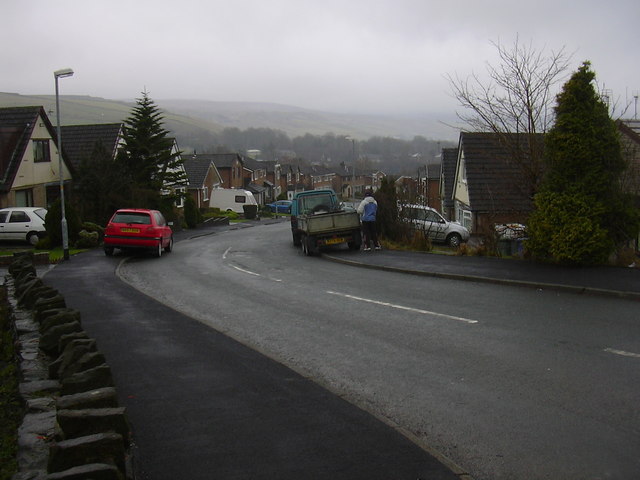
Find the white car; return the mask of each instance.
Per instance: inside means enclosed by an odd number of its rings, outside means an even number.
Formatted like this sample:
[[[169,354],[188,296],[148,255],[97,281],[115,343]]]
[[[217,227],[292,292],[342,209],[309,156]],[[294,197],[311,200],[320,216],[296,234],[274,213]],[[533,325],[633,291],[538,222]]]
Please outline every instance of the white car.
[[[40,207],[13,207],[0,209],[0,240],[25,241],[34,246],[40,238],[46,236],[46,231],[44,223],[47,210]]]
[[[410,223],[413,229],[423,231],[432,241],[436,242],[445,243],[452,247],[458,247],[460,244],[469,240],[470,236],[468,229],[456,222],[450,222],[446,220],[434,209],[430,207],[422,205],[405,205],[400,208],[400,217],[405,221]]]

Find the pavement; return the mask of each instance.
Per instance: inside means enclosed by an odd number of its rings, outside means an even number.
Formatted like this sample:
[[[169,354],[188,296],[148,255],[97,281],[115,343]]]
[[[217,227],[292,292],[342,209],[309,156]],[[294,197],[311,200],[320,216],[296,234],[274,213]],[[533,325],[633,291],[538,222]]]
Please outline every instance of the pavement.
[[[456,280],[481,282],[590,295],[597,295],[640,300],[640,264],[625,267],[607,266],[573,267],[537,263],[526,259],[471,256],[462,256],[423,252],[393,250],[353,251],[346,249],[333,248],[322,252],[322,257],[328,260],[359,267]],[[263,219],[260,223],[289,221],[287,216],[276,219]],[[249,227],[253,224],[236,224],[235,228]]]
[[[331,250],[322,254],[325,259],[361,267],[458,280],[491,283],[547,290],[561,291],[589,295],[597,295],[640,300],[640,265],[631,267],[596,266],[590,267],[570,267],[536,263],[528,260],[520,259],[489,257],[469,257],[382,249],[384,250],[370,252],[342,250]]]

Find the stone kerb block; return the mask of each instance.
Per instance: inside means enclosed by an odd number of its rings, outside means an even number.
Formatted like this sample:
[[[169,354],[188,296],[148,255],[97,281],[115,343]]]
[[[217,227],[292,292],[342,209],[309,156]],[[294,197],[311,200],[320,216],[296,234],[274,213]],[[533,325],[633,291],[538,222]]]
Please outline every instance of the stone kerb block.
[[[56,290],[43,284],[31,286],[33,288],[26,289],[18,298],[18,304],[22,307],[30,310],[35,308],[37,302],[43,302],[56,297],[60,293]]]
[[[80,332],[83,331],[80,323],[76,321],[72,321],[64,324],[55,326],[42,333],[40,340],[40,349],[51,356],[55,356],[59,354],[58,349],[59,341],[61,336],[76,332]]]
[[[18,277],[22,272],[29,271],[36,272],[34,265],[32,252],[20,252],[14,254],[13,259],[7,270],[15,277]]]
[[[81,324],[81,316],[79,311],[68,308],[63,308],[65,309],[55,310],[57,313],[47,316],[43,318],[39,328],[41,333],[45,332],[49,329],[55,326],[75,321]],[[46,312],[51,312],[51,310],[47,310]]]
[[[103,464],[96,463],[74,467],[64,471],[50,474],[46,477],[46,480],[85,480],[89,479],[94,480],[124,480],[124,477],[115,465]]]
[[[23,297],[31,290],[35,288],[39,288],[45,286],[42,280],[34,274],[29,274],[31,275],[26,276],[23,281],[14,281],[15,289],[15,295],[19,305],[23,305]]]
[[[125,474],[125,453],[122,436],[116,433],[110,432],[106,432],[58,442],[52,445],[49,452],[48,472],[53,473],[62,472],[66,470],[84,465],[98,463],[115,465],[121,473]]]
[[[66,348],[67,343],[74,340],[81,339],[88,339],[90,338],[84,330],[78,332],[74,332],[66,335],[62,335],[59,340],[58,347],[58,351],[61,352]]]
[[[106,387],[113,387],[114,385],[110,367],[107,365],[101,365],[66,377],[61,380],[62,385],[61,390],[61,395],[70,395]]]
[[[62,378],[66,376],[65,373],[69,367],[79,360],[83,355],[89,352],[97,352],[97,347],[95,339],[76,339],[67,343],[65,348],[57,359],[49,364],[49,374],[50,378]]]
[[[43,323],[46,319],[52,316],[56,315],[60,313],[74,311],[73,309],[65,307],[60,308],[54,308],[37,312],[32,312],[32,315],[35,321],[39,324]]]
[[[66,308],[66,303],[63,296],[58,293],[57,295],[50,297],[42,297],[37,300],[36,301],[33,308],[36,313],[55,308]]]
[[[116,408],[105,408],[74,410],[57,410],[57,422],[62,435],[62,439],[68,439],[106,432],[114,432],[120,434],[123,439],[125,449],[129,443],[130,428],[126,418],[124,406]]]
[[[83,354],[83,355],[64,369],[64,378],[75,374],[81,372],[106,364],[106,360],[103,354],[97,351],[91,351]]]
[[[59,397],[56,402],[56,406],[58,410],[73,409],[80,410],[84,409],[107,408],[118,408],[118,402],[115,388],[111,387],[106,387],[90,391],[69,395]]]

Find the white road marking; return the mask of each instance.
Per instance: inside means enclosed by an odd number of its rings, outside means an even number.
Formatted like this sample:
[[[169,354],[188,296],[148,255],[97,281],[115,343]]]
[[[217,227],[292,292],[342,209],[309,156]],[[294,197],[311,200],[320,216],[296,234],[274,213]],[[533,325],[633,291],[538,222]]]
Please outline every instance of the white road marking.
[[[605,348],[604,351],[610,353],[617,355],[635,358],[640,358],[640,354],[626,351],[609,348]]]
[[[241,268],[235,265],[229,265],[233,268],[241,272],[251,275],[261,277],[261,275],[257,273]]]
[[[327,291],[328,294],[339,296],[350,299],[374,304],[398,309],[422,314],[439,317],[452,320],[459,321],[471,324],[475,324],[479,321],[470,319],[434,312],[405,306],[401,305],[364,298],[332,291]]]
[[[238,271],[254,276],[260,277],[264,277],[261,274],[247,270],[232,264],[228,265],[230,266]],[[226,260],[227,258],[228,253],[230,252],[232,247],[228,247],[225,251],[222,256],[223,260]],[[282,280],[281,279],[270,277],[266,277],[269,279],[276,282],[282,282]]]

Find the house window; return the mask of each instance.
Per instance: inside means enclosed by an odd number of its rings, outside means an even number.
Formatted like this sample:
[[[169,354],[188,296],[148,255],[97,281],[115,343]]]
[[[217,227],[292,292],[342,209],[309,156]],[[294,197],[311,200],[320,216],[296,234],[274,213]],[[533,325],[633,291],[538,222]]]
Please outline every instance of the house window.
[[[209,190],[207,186],[204,186],[202,190],[202,197],[203,201],[205,201],[209,200]]]
[[[462,225],[468,229],[470,231],[472,231],[472,214],[471,212],[467,210],[463,210],[462,213],[462,217],[461,221]]]
[[[38,163],[45,162],[50,162],[49,140],[33,140],[34,162]]]
[[[184,206],[184,201],[186,189],[184,188],[176,188],[175,192],[177,196],[176,198],[175,205],[178,208],[183,208]]]
[[[17,207],[34,207],[33,198],[33,189],[25,189],[23,190],[19,190],[15,191],[15,202]]]

